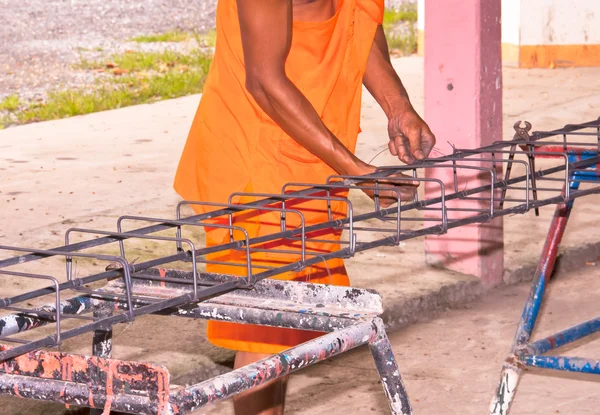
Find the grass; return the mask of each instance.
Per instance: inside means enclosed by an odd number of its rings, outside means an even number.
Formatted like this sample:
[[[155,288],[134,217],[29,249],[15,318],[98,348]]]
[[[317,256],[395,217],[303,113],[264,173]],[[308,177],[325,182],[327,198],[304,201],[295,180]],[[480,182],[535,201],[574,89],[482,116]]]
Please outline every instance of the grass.
[[[43,103],[30,103],[25,106],[19,104],[18,97],[9,97],[0,103],[0,113],[6,113],[0,120],[0,128],[12,124],[19,124],[56,119],[85,114],[178,97],[201,92],[211,63],[212,57],[198,49],[187,54],[171,52],[155,52],[151,53],[133,52],[115,56],[109,64],[97,62],[85,62],[83,66],[88,69],[110,70],[115,74],[122,74],[98,81],[97,84],[84,90],[78,89],[50,92]]]
[[[72,90],[53,92],[49,94],[47,100],[43,103],[31,105],[24,109],[14,113],[16,123],[21,124],[69,117],[145,103],[201,92],[205,75],[201,72],[191,71],[184,73],[172,73],[165,76],[151,77],[138,79],[133,77],[124,79],[113,86],[104,86],[91,91],[85,92],[77,90]]]
[[[13,111],[17,110],[20,106],[20,101],[18,96],[14,94],[5,98],[1,101],[0,102],[0,111]]]
[[[104,49],[102,47],[98,46],[98,47],[91,48],[81,47],[77,47],[76,50],[78,50],[80,52],[102,52]]]
[[[50,92],[44,102],[22,103],[18,96],[13,94],[0,101],[0,130],[8,125],[19,124],[63,118],[178,97],[201,92],[213,57],[203,51],[203,48],[215,46],[216,35],[214,31],[203,34],[174,31],[161,34],[139,36],[131,40],[139,43],[160,42],[180,42],[195,38],[198,47],[187,53],[182,53],[171,51],[149,52],[131,51],[112,56],[109,61],[81,61],[79,69],[92,70],[113,75],[97,80],[96,84],[85,89],[74,89]],[[399,9],[385,9],[383,26],[387,36],[390,50],[395,51],[399,50],[404,54],[414,53],[417,48],[417,38],[414,27],[417,17],[416,4],[404,4]],[[399,36],[394,34],[392,28],[399,22],[411,23],[409,36]]]
[[[384,12],[383,25],[387,40],[389,49],[395,52],[399,51],[404,55],[409,55],[417,52],[417,35],[416,31],[417,11],[417,7],[416,3],[402,4],[398,9],[390,9],[386,8]],[[393,30],[395,25],[401,22],[408,23],[409,30],[408,34],[402,35],[396,34]]]
[[[44,102],[21,103],[17,95],[11,95],[0,102],[0,129],[8,125],[19,124],[63,118],[178,97],[201,92],[213,58],[202,49],[214,45],[215,35],[213,31],[206,34],[193,34],[199,46],[185,53],[167,50],[156,52],[129,51],[111,57],[107,60],[97,61],[82,60],[77,69],[91,70],[105,73],[110,76],[99,77],[95,84],[84,89],[73,89],[49,92]],[[184,40],[183,32],[170,32],[165,34],[142,36],[134,39],[138,42],[160,42]],[[193,35],[185,33],[185,40]]]
[[[418,15],[417,12],[417,5],[414,3],[404,3],[399,8],[395,9],[386,8],[384,12],[383,23],[384,29],[388,29],[396,23],[400,21],[415,23],[417,22]]]
[[[206,69],[207,58],[207,54],[197,49],[187,54],[167,50],[156,52],[151,52],[129,51],[122,54],[112,56],[108,61],[88,61],[82,60],[80,67],[84,69],[101,70],[112,69],[122,73],[146,71],[168,72],[171,69],[176,68],[180,69],[185,66],[190,67],[201,67]]]
[[[389,50],[396,54],[398,50],[404,55],[410,55],[416,53],[418,48],[418,39],[416,34],[412,30],[411,33],[407,35],[403,36],[393,35],[388,36],[387,41]]]
[[[202,47],[215,47],[216,41],[216,32],[214,29],[204,34],[200,34],[196,32],[194,32],[194,36],[198,45]]]
[[[187,40],[191,37],[189,33],[177,30],[174,31],[156,34],[142,35],[130,39],[130,41],[141,43],[169,42],[182,42]]]
[[[206,33],[200,34],[196,32],[186,32],[177,30],[158,34],[140,35],[129,40],[131,41],[141,43],[171,42],[182,42],[187,41],[193,38],[195,39],[200,47],[215,47],[216,31],[212,30]]]

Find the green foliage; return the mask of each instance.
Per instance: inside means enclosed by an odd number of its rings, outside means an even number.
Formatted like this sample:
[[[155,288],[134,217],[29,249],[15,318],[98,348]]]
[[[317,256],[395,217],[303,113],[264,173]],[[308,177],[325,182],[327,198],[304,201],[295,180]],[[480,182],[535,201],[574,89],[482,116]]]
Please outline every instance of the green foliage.
[[[199,46],[200,47],[215,47],[216,31],[212,30],[206,33],[190,32],[186,32],[177,30],[175,31],[156,34],[143,35],[132,38],[131,41],[139,43],[173,42],[183,42],[194,38]]]
[[[416,3],[404,3],[399,8],[395,9],[386,8],[384,12],[383,23],[384,29],[388,29],[396,23],[401,21],[405,22],[416,23],[418,15]]]
[[[399,52],[403,55],[409,55],[417,52],[418,42],[416,30],[417,12],[417,3],[406,3],[395,9],[387,9],[384,11],[383,26],[390,51]],[[408,34],[398,34],[394,32],[394,26],[400,23],[404,23],[408,24]]]
[[[196,32],[195,31],[194,36],[196,40],[199,47],[215,47],[216,41],[216,32],[214,29],[204,34],[200,34]]]
[[[17,110],[21,104],[18,95],[14,94],[13,94],[9,96],[0,101],[0,111],[7,111],[11,112]]]
[[[190,34],[179,30],[174,31],[156,34],[142,35],[132,38],[131,41],[139,43],[144,43],[167,42],[182,42],[187,40],[190,38]]]
[[[109,64],[96,62],[86,62],[84,67],[112,71],[114,77],[101,79],[93,86],[83,89],[74,89],[50,92],[44,102],[20,105],[17,95],[6,98],[0,105],[0,112],[5,112],[0,121],[0,129],[3,125],[20,124],[56,119],[85,114],[178,97],[201,92],[213,58],[199,50],[195,50],[188,54],[169,52],[144,53],[140,52],[127,53],[113,57],[113,61]]]

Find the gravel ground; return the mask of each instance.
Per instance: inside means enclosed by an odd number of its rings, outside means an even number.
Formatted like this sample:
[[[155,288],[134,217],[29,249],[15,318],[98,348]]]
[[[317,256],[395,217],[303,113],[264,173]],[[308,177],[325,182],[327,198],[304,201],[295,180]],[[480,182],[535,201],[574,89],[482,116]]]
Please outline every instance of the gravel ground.
[[[160,33],[176,29],[206,31],[213,27],[217,0],[188,1],[184,0],[30,0],[24,1],[0,0],[0,57],[0,99],[15,92],[24,99],[42,98],[49,89],[77,86],[84,86],[92,82],[95,74],[73,70],[73,66],[83,57],[88,59],[117,52],[134,46],[126,40],[140,34]]]
[[[143,34],[160,33],[177,29],[187,31],[196,30],[203,32],[213,28],[217,0],[186,1],[181,0],[0,0],[0,76],[0,100],[11,94],[18,94],[23,101],[41,100],[49,90],[89,86],[99,75],[93,72],[79,70],[73,66],[84,58],[89,60],[100,59],[128,49],[188,48],[190,43],[154,44],[143,44],[127,42],[132,37]],[[386,6],[393,7],[417,0],[386,0]]]

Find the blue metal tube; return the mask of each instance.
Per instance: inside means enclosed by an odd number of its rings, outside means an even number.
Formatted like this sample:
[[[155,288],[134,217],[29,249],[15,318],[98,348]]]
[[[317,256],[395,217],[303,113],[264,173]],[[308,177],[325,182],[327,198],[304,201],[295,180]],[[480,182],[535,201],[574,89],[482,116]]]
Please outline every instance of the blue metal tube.
[[[556,349],[574,341],[592,334],[600,330],[600,317],[590,320],[542,339],[538,340],[527,345],[527,350],[532,354],[543,354],[550,350]]]
[[[567,224],[573,205],[574,200],[570,200],[564,205],[557,205],[555,212],[543,249],[540,261],[536,270],[530,294],[523,311],[522,317],[518,327],[513,345],[513,352],[519,346],[526,344],[529,340],[535,325],[542,302],[546,286],[552,273],[558,253],[559,246]],[[576,175],[573,173],[569,187],[572,190],[578,190],[580,182],[574,181]],[[577,157],[571,154],[568,161],[572,163],[577,161]]]
[[[600,361],[589,360],[575,357],[551,356],[546,356],[542,354],[600,330],[600,318],[591,320],[535,342],[528,344],[540,310],[544,294],[557,257],[560,243],[573,206],[572,200],[565,204],[557,206],[543,250],[540,261],[535,273],[530,293],[522,314],[513,343],[512,350],[503,367],[499,384],[489,409],[489,415],[508,415],[515,394],[523,365],[566,371],[600,374]],[[581,171],[576,168],[570,175],[569,187],[564,189],[563,195],[567,195],[567,190],[577,190],[581,182],[600,178],[596,172]],[[582,158],[586,159],[592,154],[570,152],[568,161],[571,165]]]
[[[524,363],[528,366],[543,368],[548,369],[575,372],[594,374],[600,375],[600,361],[596,360],[565,356],[550,356],[530,355],[526,355],[522,357]]]
[[[533,331],[541,305],[547,283],[553,270],[558,253],[558,249],[573,205],[573,201],[569,201],[563,206],[557,206],[550,228],[543,250],[540,261],[536,270],[532,287],[521,317],[513,345],[513,352],[519,346],[526,344],[529,340]]]

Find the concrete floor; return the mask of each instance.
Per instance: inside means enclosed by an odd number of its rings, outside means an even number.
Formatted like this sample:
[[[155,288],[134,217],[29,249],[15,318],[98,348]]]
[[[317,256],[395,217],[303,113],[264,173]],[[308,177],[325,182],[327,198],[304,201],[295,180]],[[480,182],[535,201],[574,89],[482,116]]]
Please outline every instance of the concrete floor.
[[[487,297],[458,309],[442,313],[430,321],[413,325],[389,336],[416,415],[422,414],[451,415],[485,415],[499,379],[501,366],[509,351],[517,324],[529,290],[529,284],[520,284],[500,289]],[[290,385],[286,414],[304,415],[315,414],[389,414],[387,403],[368,349],[363,348],[312,367],[293,376]],[[519,415],[536,414],[598,415],[598,397],[600,393],[600,376],[573,374],[534,369],[526,371],[520,382],[511,414]],[[598,306],[600,269],[600,265],[588,267],[580,272],[556,276],[550,285],[534,337],[540,338],[597,316],[600,311]],[[600,359],[600,332],[590,337],[558,350],[559,354]],[[225,402],[194,414],[233,414],[230,402]]]
[[[169,101],[7,129],[0,132],[0,244],[47,248],[62,244],[64,231],[73,226],[115,230],[115,219],[124,214],[140,214],[157,217],[172,217],[178,198],[171,188],[173,174],[199,99],[198,95]],[[491,292],[474,307],[450,312],[445,317],[408,328],[391,337],[417,413],[485,413],[502,362],[508,350],[528,287],[517,286]],[[397,328],[435,310],[458,306],[482,291],[475,278],[426,266],[422,240],[412,240],[404,245],[358,255],[347,263],[354,286],[376,288],[383,296],[387,321]],[[504,68],[504,138],[512,138],[511,125],[519,119],[532,121],[535,129],[553,129],[568,123],[589,121],[600,116],[600,68],[580,68],[553,70],[523,70]],[[289,403],[290,413],[358,413],[384,411],[385,402],[370,359],[358,352],[300,373],[292,383]],[[204,339],[204,323],[189,321],[182,324],[184,336],[166,323],[160,333],[154,333],[153,316],[117,330],[115,353],[116,358],[150,361],[168,366],[178,383],[185,383],[212,363],[229,359],[231,355],[210,347]],[[547,208],[538,219],[531,214],[505,218],[505,256],[507,283],[530,276],[545,236],[553,208]],[[537,393],[537,401],[515,413],[549,413],[532,411],[547,405],[561,413],[597,413],[587,411],[589,388],[597,394],[598,383],[578,383],[570,389],[558,388],[524,392],[530,382],[536,385],[539,377],[528,375],[518,396],[518,405],[529,405],[527,398]],[[550,320],[557,329],[586,318],[585,311],[598,311],[593,299],[600,289],[590,267],[577,279],[563,287],[569,295],[561,295]],[[594,254],[600,240],[600,229],[597,225],[600,195],[579,200],[561,248],[563,252]],[[366,93],[358,155],[368,162],[384,148],[387,142],[385,117]],[[422,113],[422,58],[400,58],[394,62],[411,95],[415,107]],[[1,398],[0,414],[64,414],[64,408]],[[63,345],[68,350],[89,354],[90,339],[85,337]],[[0,284],[3,295],[12,295],[30,287],[3,279]],[[588,259],[576,254],[569,264],[580,269]],[[395,161],[384,153],[376,158],[374,164],[385,165]],[[570,406],[555,406],[568,399],[584,409],[572,412]],[[177,350],[173,350],[171,339],[182,338]],[[581,305],[586,297],[592,303],[586,308]],[[561,399],[549,398],[553,393]]]
[[[200,97],[196,95],[162,102],[12,128],[0,132],[0,240],[1,244],[47,248],[61,245],[65,230],[73,226],[114,230],[117,217],[124,214],[138,214],[156,217],[172,217],[179,198],[172,189],[174,173]],[[360,254],[347,262],[353,285],[376,289],[383,295],[386,308],[395,308],[391,323],[402,325],[429,308],[441,308],[479,293],[478,281],[472,277],[429,267],[425,262],[422,238],[400,246]],[[557,128],[567,123],[591,121],[600,115],[600,68],[576,68],[549,70],[504,69],[504,139],[513,137],[512,124],[518,120],[530,120],[536,130]],[[537,259],[553,211],[551,207],[542,210],[542,216],[519,215],[505,219],[505,281],[512,282],[526,276]],[[379,165],[398,163],[390,154],[380,152],[387,147],[387,125],[384,114],[369,94],[365,91],[361,124],[363,132],[359,138],[357,153],[361,158]],[[592,245],[595,251],[600,240],[600,228],[594,225],[600,206],[600,196],[594,195],[577,202],[576,211],[562,245],[562,251],[584,252],[583,247]],[[420,56],[395,59],[394,64],[408,90],[416,110],[423,113],[423,60]],[[353,196],[353,203],[362,208],[373,205],[361,194]],[[8,294],[23,288],[0,281],[0,286]],[[577,255],[574,262],[581,264],[588,259]],[[427,308],[415,307],[415,298]],[[398,274],[397,269],[409,270]]]
[[[403,375],[416,414],[457,415],[486,414],[499,377],[501,366],[509,351],[529,288],[529,284],[520,284],[499,290],[477,302],[458,310],[449,311],[428,322],[414,325],[391,335],[390,339]],[[367,350],[362,350],[305,372],[292,382],[288,414],[364,413],[387,414],[386,402]],[[598,397],[600,393],[600,377],[535,370],[527,370],[521,380],[511,413],[516,415],[537,414],[588,415],[598,414]],[[540,338],[598,316],[600,310],[598,306],[600,269],[598,264],[568,275],[560,275],[551,283],[534,337]],[[600,359],[600,332],[558,351],[558,354]]]
[[[422,414],[451,415],[485,415],[495,389],[502,364],[508,353],[521,312],[530,288],[529,284],[521,283],[498,289],[477,301],[465,304],[460,308],[443,312],[433,318],[390,334],[390,340],[416,415]],[[298,372],[291,377],[286,412],[291,415],[328,414],[389,414],[387,403],[368,348],[361,348]],[[516,415],[541,414],[598,415],[598,397],[600,393],[600,377],[538,370],[526,370],[520,382],[512,413]],[[186,381],[181,375],[201,365],[203,358],[219,359],[218,350],[214,349],[206,356],[196,353],[207,348],[199,331],[202,327],[197,321],[182,320],[183,335],[170,326],[163,325],[160,333],[139,337],[148,321],[142,320],[131,326],[120,326],[115,329],[115,357],[133,359],[150,355],[153,362],[168,362],[174,374],[179,374],[178,384]],[[534,335],[534,340],[598,316],[600,264],[588,266],[581,271],[556,275],[551,281]],[[3,397],[0,401],[0,413],[15,415],[83,415],[86,411],[75,408],[66,411],[63,406]],[[561,354],[596,359],[600,357],[600,332],[557,351]],[[193,415],[233,415],[232,405],[230,399],[196,411]],[[92,342],[88,335],[66,346],[84,353]],[[156,340],[178,336],[178,350]]]

